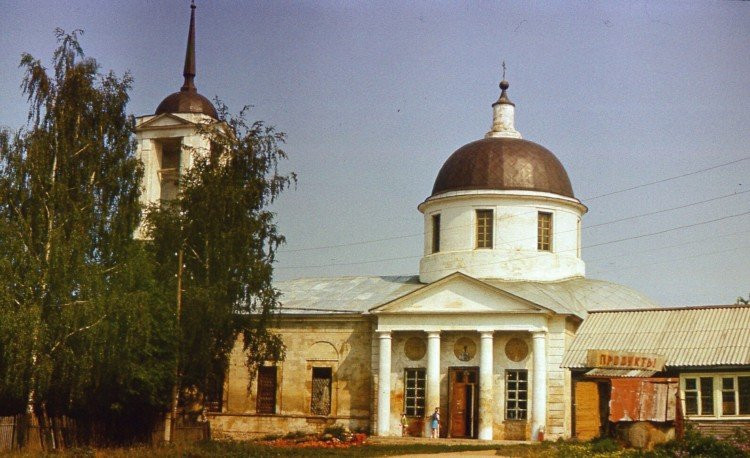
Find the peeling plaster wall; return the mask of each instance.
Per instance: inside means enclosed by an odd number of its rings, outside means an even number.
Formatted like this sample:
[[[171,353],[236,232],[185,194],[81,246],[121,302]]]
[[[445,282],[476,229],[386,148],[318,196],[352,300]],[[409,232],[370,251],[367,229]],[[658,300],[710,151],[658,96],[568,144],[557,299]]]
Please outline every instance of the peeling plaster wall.
[[[324,317],[292,318],[284,317],[281,326],[271,331],[279,334],[286,346],[286,359],[278,363],[276,406],[276,414],[256,414],[257,377],[248,385],[248,374],[240,336],[231,355],[229,371],[225,385],[225,399],[222,413],[210,414],[211,428],[217,437],[243,438],[297,431],[320,432],[326,427],[335,424],[344,426],[353,430],[369,428],[372,390],[371,378],[369,370],[371,366],[371,340],[372,336],[370,320],[364,317]],[[317,416],[310,414],[312,367],[331,367],[333,374],[331,397],[331,414],[327,416]]]
[[[257,380],[253,380],[248,391],[248,377],[240,338],[232,354],[225,392],[224,413],[210,415],[212,428],[217,437],[243,438],[297,431],[318,432],[330,425],[339,424],[352,429],[365,429],[372,433],[377,430],[377,395],[379,348],[373,322],[367,317],[326,317],[288,318],[274,331],[280,334],[287,347],[286,360],[278,363],[278,383],[275,415],[259,415],[255,411]],[[494,333],[493,344],[493,440],[530,439],[531,409],[534,401],[532,387],[534,382],[532,337],[528,331],[503,331]],[[547,351],[547,403],[546,438],[570,437],[571,394],[570,372],[560,368],[563,353],[572,340],[577,324],[563,316],[553,316],[548,318]],[[440,368],[441,428],[446,433],[449,418],[448,369],[452,367],[479,367],[480,336],[477,331],[459,331],[441,332]],[[390,435],[401,436],[399,417],[404,410],[404,380],[406,368],[427,368],[427,353],[414,361],[406,356],[405,345],[409,338],[415,337],[427,341],[426,333],[421,331],[392,331]],[[505,371],[509,369],[528,369],[528,418],[524,420],[505,420]],[[333,375],[331,415],[327,417],[310,415],[312,367],[332,367]],[[513,338],[519,338],[528,346],[528,355],[516,363],[506,356],[505,345]],[[459,338],[469,338],[475,345],[476,351],[468,361],[460,361],[453,350]],[[415,434],[424,430],[425,419],[411,419],[410,431]],[[425,406],[426,417],[434,410],[434,406]]]
[[[419,206],[424,216],[424,255],[420,261],[420,281],[431,283],[456,271],[460,271],[475,278],[492,278],[509,280],[552,281],[585,275],[585,265],[580,256],[580,220],[586,209],[575,200],[553,194],[527,191],[504,192],[483,190],[446,193],[438,198],[430,198]],[[494,213],[493,249],[476,249],[476,209],[492,209]],[[537,220],[539,211],[552,213],[552,251],[538,251],[537,246]],[[432,216],[440,213],[440,252],[432,253]]]

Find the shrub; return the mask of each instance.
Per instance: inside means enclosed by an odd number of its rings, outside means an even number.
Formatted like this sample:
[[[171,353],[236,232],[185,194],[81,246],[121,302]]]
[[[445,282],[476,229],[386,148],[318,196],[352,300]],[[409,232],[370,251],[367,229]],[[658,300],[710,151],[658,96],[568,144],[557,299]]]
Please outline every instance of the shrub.
[[[620,446],[614,439],[610,438],[599,438],[591,441],[591,451],[595,453],[610,453],[615,452],[620,450]]]
[[[307,435],[305,432],[301,431],[297,430],[299,431],[290,432],[283,436],[284,439],[298,439],[306,437]]]
[[[691,430],[687,430],[683,439],[671,441],[657,447],[657,452],[665,452],[670,456],[691,456],[733,458],[747,457],[749,455],[739,447],[728,441],[723,441],[712,436],[702,435],[697,431]]]
[[[351,434],[344,426],[338,425],[333,425],[328,427],[323,431],[323,435],[329,435],[341,441],[348,440]]]

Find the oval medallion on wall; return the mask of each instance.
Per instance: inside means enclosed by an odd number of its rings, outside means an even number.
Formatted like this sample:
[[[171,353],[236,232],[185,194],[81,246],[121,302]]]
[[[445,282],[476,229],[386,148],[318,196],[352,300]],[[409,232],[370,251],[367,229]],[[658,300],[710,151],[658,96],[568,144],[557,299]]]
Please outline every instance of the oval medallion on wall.
[[[528,346],[525,341],[519,338],[511,338],[506,344],[505,349],[505,353],[509,360],[516,362],[519,362],[525,359],[528,355],[529,351]]]
[[[472,339],[465,337],[461,337],[455,342],[454,347],[454,353],[457,359],[461,361],[469,361],[475,356],[476,352],[476,345]]]
[[[415,361],[419,360],[423,358],[426,352],[426,345],[424,339],[417,337],[409,337],[405,343],[404,352],[407,357],[411,360]]]

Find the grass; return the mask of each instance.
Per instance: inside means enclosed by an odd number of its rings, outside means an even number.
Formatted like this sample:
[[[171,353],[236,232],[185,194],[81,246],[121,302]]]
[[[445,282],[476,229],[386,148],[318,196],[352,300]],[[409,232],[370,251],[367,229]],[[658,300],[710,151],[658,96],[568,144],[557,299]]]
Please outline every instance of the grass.
[[[477,450],[496,450],[495,455],[525,458],[595,458],[610,457],[633,458],[662,458],[692,456],[715,457],[743,457],[750,456],[747,451],[729,447],[730,443],[694,434],[681,442],[673,442],[649,452],[623,448],[612,439],[599,439],[588,442],[567,441],[547,442],[532,445],[526,444],[503,445],[482,443],[453,445],[442,443],[383,444],[379,443],[355,446],[348,448],[314,447],[286,447],[272,446],[255,441],[208,441],[191,444],[171,445],[156,447],[140,447],[101,449],[76,449],[44,454],[25,452],[16,452],[9,455],[15,457],[45,456],[50,457],[100,457],[131,458],[145,456],[160,458],[176,457],[185,458],[220,457],[366,457],[470,451]]]

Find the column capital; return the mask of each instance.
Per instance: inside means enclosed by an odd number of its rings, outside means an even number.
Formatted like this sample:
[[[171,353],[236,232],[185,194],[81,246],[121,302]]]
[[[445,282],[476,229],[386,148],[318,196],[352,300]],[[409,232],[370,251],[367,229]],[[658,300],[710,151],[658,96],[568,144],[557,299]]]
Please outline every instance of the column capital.
[[[391,339],[391,331],[385,331],[379,330],[375,332],[377,333],[379,338],[382,339]]]
[[[547,334],[548,333],[546,329],[544,330],[531,331],[532,337],[534,339],[542,339],[546,338]]]
[[[440,338],[441,332],[442,331],[426,331],[428,339],[431,338]]]
[[[483,331],[479,331],[480,337],[480,338],[485,339],[492,339],[494,336],[494,331],[492,330],[488,331],[484,330]]]

